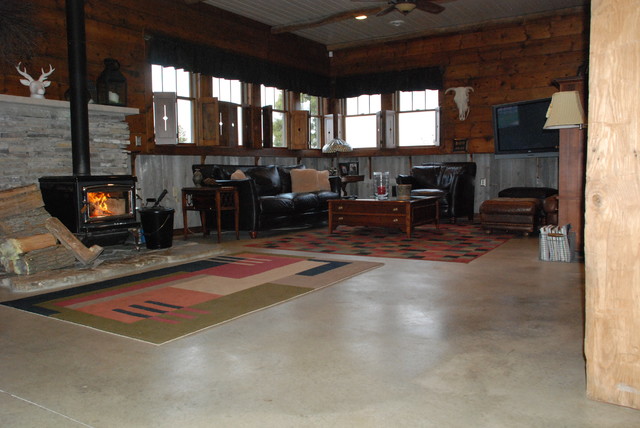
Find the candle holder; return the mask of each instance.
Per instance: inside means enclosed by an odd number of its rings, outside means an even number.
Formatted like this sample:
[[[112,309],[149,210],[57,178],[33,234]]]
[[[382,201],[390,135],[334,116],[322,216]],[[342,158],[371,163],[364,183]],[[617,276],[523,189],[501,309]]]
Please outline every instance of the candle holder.
[[[373,191],[375,199],[382,200],[388,199],[389,193],[389,172],[373,172]]]

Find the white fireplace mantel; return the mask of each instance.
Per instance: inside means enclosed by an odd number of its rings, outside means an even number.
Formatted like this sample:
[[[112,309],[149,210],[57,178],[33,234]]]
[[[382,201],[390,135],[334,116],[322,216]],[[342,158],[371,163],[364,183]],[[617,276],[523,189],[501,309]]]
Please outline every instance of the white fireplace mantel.
[[[66,110],[70,108],[70,103],[66,101],[46,99],[41,99],[35,98],[0,94],[0,103],[31,105],[41,107],[64,109]],[[135,108],[127,107],[113,106],[97,104],[88,104],[88,108],[89,112],[97,112],[118,114],[125,116],[134,115],[139,113],[139,109]]]

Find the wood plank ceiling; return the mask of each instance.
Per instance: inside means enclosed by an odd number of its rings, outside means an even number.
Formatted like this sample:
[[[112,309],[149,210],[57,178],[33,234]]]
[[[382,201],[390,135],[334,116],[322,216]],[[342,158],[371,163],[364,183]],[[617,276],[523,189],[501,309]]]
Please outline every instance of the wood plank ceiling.
[[[588,6],[590,0],[492,0],[488,1],[470,0],[432,0],[446,9],[439,14],[432,14],[417,9],[406,15],[396,11],[380,16],[371,15],[368,19],[360,21],[350,18],[315,27],[290,31],[297,35],[317,42],[327,46],[327,50],[336,50],[341,48],[385,41],[466,29],[489,23],[512,20],[519,17],[540,15],[556,13],[560,10]],[[373,0],[356,1],[350,0],[232,0],[181,0],[186,3],[195,3],[200,1],[211,6],[231,12],[276,28],[320,19],[340,13],[365,8],[383,8],[388,5],[386,0],[377,1]]]

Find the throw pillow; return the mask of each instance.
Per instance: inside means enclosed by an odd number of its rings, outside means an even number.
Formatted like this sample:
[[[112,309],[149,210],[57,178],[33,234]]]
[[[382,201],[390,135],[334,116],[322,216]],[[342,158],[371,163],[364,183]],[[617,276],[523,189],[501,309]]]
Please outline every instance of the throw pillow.
[[[292,193],[298,193],[313,192],[319,190],[318,179],[318,171],[314,169],[291,169]]]
[[[238,169],[236,171],[232,173],[230,177],[232,181],[233,180],[242,180],[247,178],[245,174],[242,170]]]
[[[317,174],[318,186],[318,190],[325,191],[329,191],[331,190],[331,186],[329,180],[329,172],[328,170],[324,170],[322,171],[318,171]]]

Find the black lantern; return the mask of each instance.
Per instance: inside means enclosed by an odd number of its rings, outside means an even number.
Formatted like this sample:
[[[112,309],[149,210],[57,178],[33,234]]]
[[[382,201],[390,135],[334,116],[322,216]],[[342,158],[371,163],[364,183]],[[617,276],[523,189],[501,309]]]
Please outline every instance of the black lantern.
[[[127,84],[126,79],[123,74],[119,71],[120,65],[116,59],[106,58],[104,60],[105,68],[98,78],[97,81],[97,96],[99,104],[125,106],[127,102]]]

